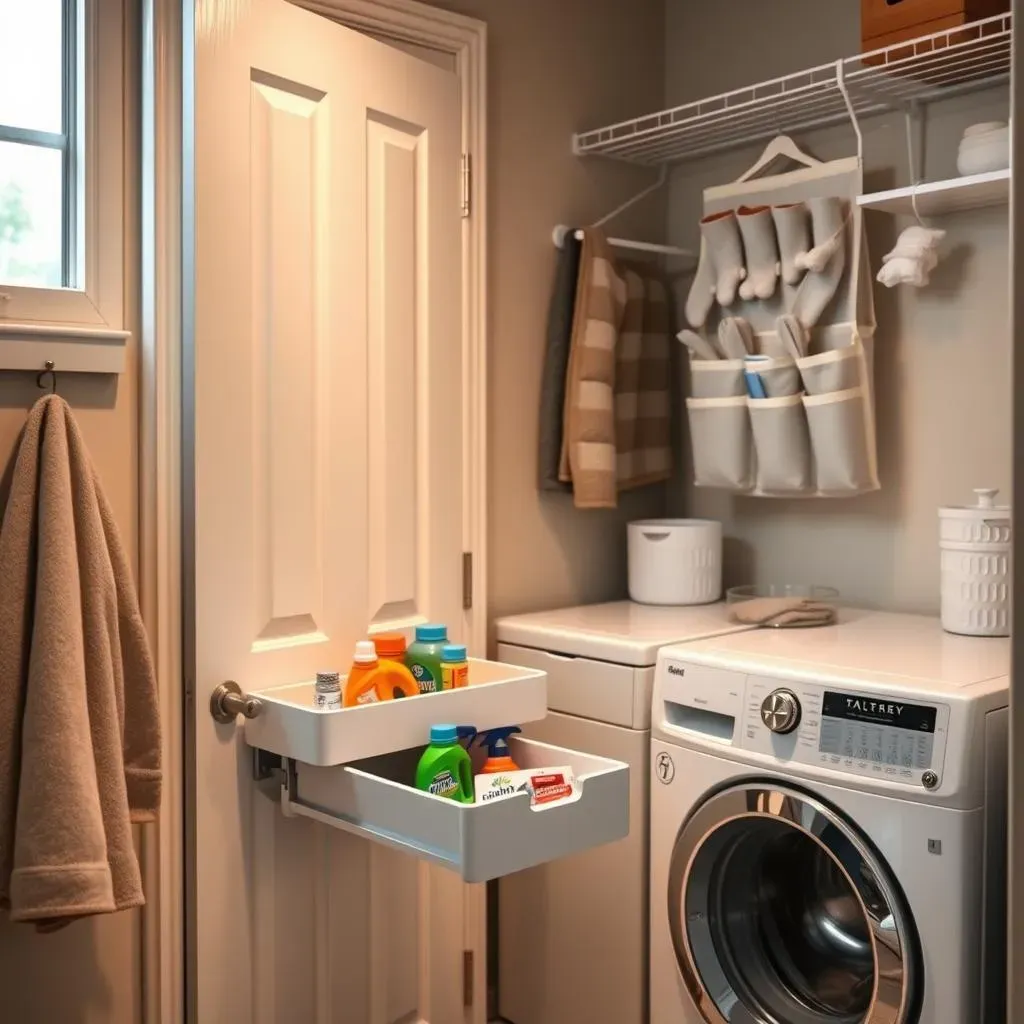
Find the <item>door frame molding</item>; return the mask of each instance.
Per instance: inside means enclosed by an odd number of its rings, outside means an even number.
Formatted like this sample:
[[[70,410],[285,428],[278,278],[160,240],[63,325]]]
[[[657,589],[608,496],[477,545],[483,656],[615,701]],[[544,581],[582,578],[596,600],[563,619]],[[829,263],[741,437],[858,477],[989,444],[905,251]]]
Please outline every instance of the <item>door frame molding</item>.
[[[142,1006],[144,1024],[172,1024],[185,1020],[185,791],[182,583],[183,534],[181,453],[182,393],[182,266],[183,182],[182,125],[184,94],[182,21],[185,10],[192,11],[192,1],[143,0],[141,25],[142,87],[141,118],[141,310],[139,404],[139,469],[140,595],[158,675],[162,734],[163,793],[157,825],[141,831],[141,865],[147,902],[142,913]]]
[[[143,1021],[147,1024],[180,1024],[185,1018],[185,728],[186,714],[183,678],[185,631],[181,613],[184,536],[181,458],[183,329],[183,215],[183,115],[190,85],[184,78],[185,42],[182,25],[193,17],[194,1],[142,0],[142,206],[139,449],[140,592],[160,682],[164,787],[160,818],[154,829],[142,830],[140,856],[147,899],[142,926]],[[464,551],[472,552],[472,607],[464,613],[463,632],[474,655],[487,655],[487,242],[486,23],[409,0],[293,0],[303,7],[354,28],[448,53],[454,57],[461,91],[464,151],[472,161],[472,212],[463,222],[463,339]],[[474,1007],[466,1022],[481,1024],[486,1020],[486,904],[484,886],[464,887],[464,929],[467,948],[474,949]]]

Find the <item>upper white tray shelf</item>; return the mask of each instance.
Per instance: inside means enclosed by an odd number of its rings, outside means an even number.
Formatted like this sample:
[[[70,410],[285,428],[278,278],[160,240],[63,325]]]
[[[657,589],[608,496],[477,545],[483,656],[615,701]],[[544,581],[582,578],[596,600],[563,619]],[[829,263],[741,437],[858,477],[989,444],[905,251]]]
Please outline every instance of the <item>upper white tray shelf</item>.
[[[1008,204],[1012,171],[1007,169],[911,186],[881,192],[861,195],[857,199],[858,205],[895,214],[914,215],[915,195],[917,211],[920,216],[936,216],[971,209]]]
[[[436,724],[472,725],[481,731],[543,719],[547,713],[547,678],[545,672],[471,658],[468,687],[460,689],[335,710],[314,708],[314,682],[304,682],[251,692],[264,705],[258,717],[245,721],[245,739],[249,745],[311,765],[332,766],[428,744],[430,727]]]
[[[575,135],[572,144],[577,155],[600,155],[649,166],[682,161],[764,141],[780,133],[792,134],[841,123],[854,114],[865,117],[1007,82],[1011,68],[1011,14],[1005,14],[880,49],[648,115]]]

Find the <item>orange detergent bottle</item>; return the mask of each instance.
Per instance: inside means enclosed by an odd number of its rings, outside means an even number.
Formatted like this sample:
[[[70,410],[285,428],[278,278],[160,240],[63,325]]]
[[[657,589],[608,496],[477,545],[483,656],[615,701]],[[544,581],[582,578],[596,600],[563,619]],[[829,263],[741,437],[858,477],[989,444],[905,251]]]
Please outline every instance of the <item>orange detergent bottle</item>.
[[[488,758],[478,774],[494,774],[518,771],[519,767],[510,756],[507,744],[507,740],[510,735],[522,732],[520,728],[514,726],[490,730],[481,734],[480,739],[480,745],[486,747],[488,751]]]
[[[370,641],[360,641],[356,645],[352,668],[345,682],[343,702],[344,708],[393,699],[396,693],[406,696],[418,696],[419,690],[410,673],[402,667],[389,661],[379,661],[374,643]]]
[[[419,685],[405,663],[406,651],[406,637],[401,633],[382,633],[374,636],[373,641],[381,667],[391,673],[391,683],[394,697],[415,696],[420,694]]]

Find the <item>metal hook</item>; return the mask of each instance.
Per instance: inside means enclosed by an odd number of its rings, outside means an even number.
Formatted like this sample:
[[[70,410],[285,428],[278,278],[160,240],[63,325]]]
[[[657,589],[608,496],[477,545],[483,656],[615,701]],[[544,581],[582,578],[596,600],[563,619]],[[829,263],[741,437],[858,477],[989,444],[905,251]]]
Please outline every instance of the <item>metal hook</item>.
[[[37,374],[37,387],[41,389],[45,388],[43,379],[49,372],[51,379],[51,394],[57,394],[57,378],[54,361],[50,360],[46,360],[44,364],[45,369]]]

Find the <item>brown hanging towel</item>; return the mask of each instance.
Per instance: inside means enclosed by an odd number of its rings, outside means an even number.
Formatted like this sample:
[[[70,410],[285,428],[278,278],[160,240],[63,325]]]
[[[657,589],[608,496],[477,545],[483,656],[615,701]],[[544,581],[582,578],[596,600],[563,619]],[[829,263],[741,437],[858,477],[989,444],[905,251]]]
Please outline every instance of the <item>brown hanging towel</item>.
[[[155,819],[161,794],[160,739],[156,680],[129,564],[77,424],[64,400],[55,395],[40,399],[31,411],[18,450],[0,534],[0,900],[15,921],[33,921],[48,929],[73,919],[143,905],[144,899],[130,825]]]

